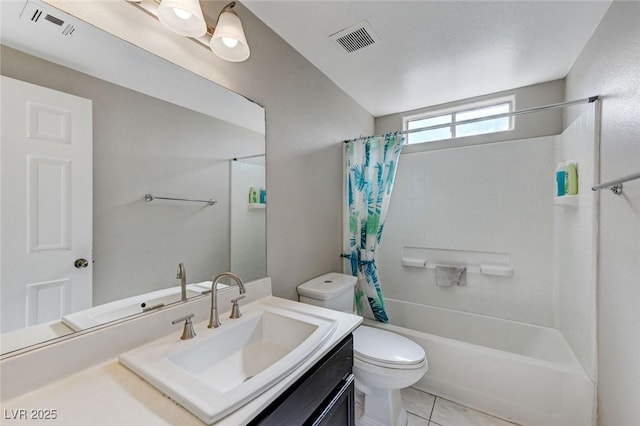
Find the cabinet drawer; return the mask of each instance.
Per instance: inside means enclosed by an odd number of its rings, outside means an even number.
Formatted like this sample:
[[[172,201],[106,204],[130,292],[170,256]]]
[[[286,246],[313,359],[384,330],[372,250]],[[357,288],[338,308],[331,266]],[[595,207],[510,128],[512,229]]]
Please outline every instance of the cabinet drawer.
[[[255,418],[248,424],[267,426],[302,425],[316,412],[322,408],[323,402],[329,398],[336,388],[340,389],[343,383],[352,373],[353,357],[353,337],[349,335],[281,395]]]

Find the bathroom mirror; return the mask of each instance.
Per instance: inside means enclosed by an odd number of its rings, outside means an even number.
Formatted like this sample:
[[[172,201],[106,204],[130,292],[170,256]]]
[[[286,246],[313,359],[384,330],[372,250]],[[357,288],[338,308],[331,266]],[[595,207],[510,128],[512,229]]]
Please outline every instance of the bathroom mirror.
[[[214,275],[231,269],[247,281],[266,275],[264,155],[265,151],[264,108],[245,98],[40,2],[2,2],[1,74],[6,85],[6,77],[39,86],[35,90],[53,90],[89,100],[92,155],[86,159],[90,172],[83,178],[92,182],[88,190],[90,226],[82,228],[73,209],[65,226],[89,238],[85,249],[62,244],[62,251],[68,251],[76,261],[63,261],[62,272],[34,277],[26,272],[43,271],[49,249],[12,241],[10,229],[46,227],[42,219],[33,219],[33,199],[43,206],[62,206],[55,200],[64,199],[44,178],[37,186],[40,195],[34,199],[34,188],[21,186],[6,173],[4,149],[10,141],[3,137],[2,214],[2,253],[0,353],[6,353],[128,316],[143,314],[143,310],[180,301],[180,279],[176,277],[179,262],[184,264],[189,297],[199,296]],[[11,192],[25,192],[31,209],[20,224],[12,222]],[[43,176],[58,177],[56,168],[47,166],[38,170]],[[249,204],[249,191],[258,193],[257,203]],[[3,90],[3,127],[7,122],[5,112],[5,86]],[[25,260],[14,261],[26,252],[33,255]],[[45,118],[44,127],[56,125]],[[34,21],[33,16],[53,17]],[[64,25],[51,25],[58,18]]]

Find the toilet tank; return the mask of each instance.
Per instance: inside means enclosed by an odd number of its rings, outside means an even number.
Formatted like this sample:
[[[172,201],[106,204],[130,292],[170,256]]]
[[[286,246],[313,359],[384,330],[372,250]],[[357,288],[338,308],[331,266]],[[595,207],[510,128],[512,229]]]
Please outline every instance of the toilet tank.
[[[333,272],[331,272],[312,279],[304,283],[300,284],[297,288],[300,302],[324,307],[338,311],[349,313],[354,313],[354,287],[357,281],[357,277]]]

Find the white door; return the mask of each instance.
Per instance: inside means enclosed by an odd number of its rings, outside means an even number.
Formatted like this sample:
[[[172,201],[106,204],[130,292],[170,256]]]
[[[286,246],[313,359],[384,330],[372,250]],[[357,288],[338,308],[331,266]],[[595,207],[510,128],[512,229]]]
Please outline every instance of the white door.
[[[0,241],[1,274],[0,279],[0,331],[4,332],[60,318],[64,314],[91,307],[92,297],[92,102],[85,99],[2,76],[0,82],[1,105],[0,174]]]

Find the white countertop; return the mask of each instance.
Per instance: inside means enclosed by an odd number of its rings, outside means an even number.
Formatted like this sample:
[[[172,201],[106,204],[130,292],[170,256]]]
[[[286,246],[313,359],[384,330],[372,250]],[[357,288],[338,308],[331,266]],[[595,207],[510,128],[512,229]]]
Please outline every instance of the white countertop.
[[[10,400],[2,402],[1,425],[37,424],[60,425],[151,425],[155,426],[172,425],[186,426],[203,424],[199,419],[164,395],[118,362],[116,357],[99,365],[88,368]],[[318,313],[338,320],[338,328],[328,340],[299,368],[265,392],[215,424],[236,426],[245,424],[259,413],[360,324],[362,319],[356,316],[274,297],[267,296],[268,303],[284,308],[312,314]],[[47,410],[55,410],[55,419],[41,420],[32,419],[34,414],[47,414]],[[33,374],[38,374],[38,370],[47,366],[38,365],[33,367]],[[24,414],[28,420],[11,419]],[[31,410],[45,410],[39,412]]]

